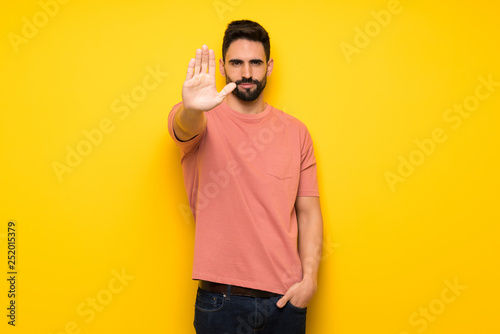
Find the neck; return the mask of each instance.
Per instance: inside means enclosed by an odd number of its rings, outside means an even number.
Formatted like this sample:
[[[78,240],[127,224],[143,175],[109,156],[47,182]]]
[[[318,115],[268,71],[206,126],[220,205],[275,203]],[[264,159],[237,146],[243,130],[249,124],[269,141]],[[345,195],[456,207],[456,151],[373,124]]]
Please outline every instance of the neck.
[[[257,114],[263,112],[266,106],[263,99],[263,94],[261,94],[256,100],[247,102],[241,100],[234,95],[230,93],[225,99],[226,104],[232,109],[240,113],[245,114]]]

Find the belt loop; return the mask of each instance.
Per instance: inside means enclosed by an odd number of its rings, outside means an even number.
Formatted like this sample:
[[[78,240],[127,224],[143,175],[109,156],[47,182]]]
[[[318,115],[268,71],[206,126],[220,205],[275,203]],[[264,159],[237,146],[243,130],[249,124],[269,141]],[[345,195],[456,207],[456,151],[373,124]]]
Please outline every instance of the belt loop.
[[[231,290],[231,285],[227,285],[227,287],[226,300],[230,300]]]

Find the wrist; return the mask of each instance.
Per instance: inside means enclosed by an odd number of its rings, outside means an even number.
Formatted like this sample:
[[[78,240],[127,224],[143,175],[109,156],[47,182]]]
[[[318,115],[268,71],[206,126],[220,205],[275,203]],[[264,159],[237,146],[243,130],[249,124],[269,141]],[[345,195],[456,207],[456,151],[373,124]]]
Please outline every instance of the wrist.
[[[203,113],[203,111],[199,110],[192,109],[188,107],[185,106],[184,102],[180,105],[179,110],[179,112],[181,112],[187,115],[191,116]]]
[[[312,274],[305,274],[304,276],[303,274],[302,282],[312,286],[314,289],[315,291],[317,287],[317,276]]]

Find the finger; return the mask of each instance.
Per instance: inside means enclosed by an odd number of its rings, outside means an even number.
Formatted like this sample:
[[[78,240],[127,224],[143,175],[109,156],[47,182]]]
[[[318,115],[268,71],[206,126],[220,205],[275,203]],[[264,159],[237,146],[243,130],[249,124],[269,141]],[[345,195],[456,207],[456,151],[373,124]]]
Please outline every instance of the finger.
[[[208,47],[207,45],[203,45],[202,48],[202,54],[201,69],[201,73],[206,73],[208,65],[209,59],[209,54]]]
[[[186,77],[186,80],[188,80],[192,78],[194,73],[195,58],[191,58],[189,63],[188,66]]]
[[[196,75],[200,73],[201,67],[200,69],[201,61],[201,54],[202,50],[201,49],[197,49],[196,51],[196,55],[194,69],[194,74]]]
[[[232,83],[227,84],[221,91],[222,92],[218,93],[219,97],[222,99],[226,97],[229,94],[236,88],[236,84],[232,82]]]
[[[285,306],[290,299],[291,299],[289,295],[288,297],[286,293],[277,303],[277,307],[281,308]]]
[[[208,74],[211,76],[215,76],[216,66],[215,58],[215,54],[213,49],[210,49],[209,51],[208,70]]]
[[[293,296],[293,292],[292,294],[291,288],[289,288],[283,297],[278,301],[276,305],[280,308],[281,308],[286,305],[286,304]]]

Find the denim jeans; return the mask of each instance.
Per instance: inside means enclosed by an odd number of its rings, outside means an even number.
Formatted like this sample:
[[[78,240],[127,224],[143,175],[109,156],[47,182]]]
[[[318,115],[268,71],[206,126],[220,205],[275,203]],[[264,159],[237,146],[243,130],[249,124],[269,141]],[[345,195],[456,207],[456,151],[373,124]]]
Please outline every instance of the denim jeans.
[[[248,334],[252,333],[271,334],[304,334],[306,326],[306,318],[307,308],[300,308],[296,307],[289,302],[282,308],[277,308],[276,303],[282,296],[271,297],[267,298],[259,298],[239,296],[209,292],[198,288],[195,306],[194,326],[197,334]]]

